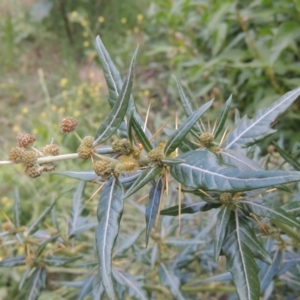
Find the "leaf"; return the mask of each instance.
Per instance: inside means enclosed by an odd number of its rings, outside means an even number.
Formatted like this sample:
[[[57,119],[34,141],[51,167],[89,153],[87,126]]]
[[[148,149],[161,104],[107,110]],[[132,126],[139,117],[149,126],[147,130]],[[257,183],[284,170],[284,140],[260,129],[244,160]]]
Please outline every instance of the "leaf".
[[[224,108],[223,106],[222,112],[215,130],[214,133],[213,132],[215,138],[217,138],[219,134],[220,134],[223,129],[225,123],[228,115],[228,113],[231,107],[232,97],[232,95],[230,95],[230,96],[225,103]]]
[[[0,267],[7,267],[9,268],[17,266],[21,266],[26,264],[25,259],[26,261],[26,256],[22,255],[18,255],[18,256],[11,257],[9,258],[5,258],[0,261]]]
[[[127,109],[131,93],[132,84],[133,80],[133,71],[136,57],[138,49],[138,46],[132,57],[128,75],[122,87],[122,89],[110,113],[109,114],[100,126],[96,133],[95,137],[95,141],[93,143],[94,146],[104,142],[112,136],[117,130],[120,126],[126,114]]]
[[[54,255],[50,255],[44,258],[43,257],[43,262],[47,265],[52,266],[56,266],[56,267],[60,266],[64,266],[69,263],[77,260],[83,257],[81,255],[77,256],[70,257],[58,256]]]
[[[176,165],[184,162],[185,161],[180,159],[174,158],[164,158],[166,159],[161,159],[161,162],[169,166],[174,165]]]
[[[300,215],[300,201],[292,201],[281,207],[284,210],[288,213],[293,215],[295,217],[299,217]]]
[[[115,295],[113,287],[111,261],[113,248],[118,234],[120,222],[123,210],[123,200],[124,192],[123,187],[117,178],[112,177],[106,184],[101,194],[98,206],[97,215],[99,224],[96,230],[96,245],[100,268],[100,275],[103,286],[109,299],[114,299]]]
[[[71,238],[75,236],[74,233],[79,227],[81,227],[87,223],[88,217],[89,216],[83,217],[82,214],[84,209],[83,196],[83,191],[85,186],[85,182],[80,182],[75,193],[74,194],[72,200],[72,206],[70,214],[70,217],[68,221],[68,237]]]
[[[285,151],[281,148],[280,147],[277,143],[273,142],[271,142],[275,145],[276,149],[286,162],[290,164],[295,170],[300,171],[300,164],[296,159],[291,156]]]
[[[98,224],[98,222],[91,222],[87,223],[83,224],[85,225],[78,226],[74,231],[73,229],[72,234],[70,234],[69,238],[72,238],[77,236],[83,232],[88,231],[88,230],[93,228],[97,226]]]
[[[144,230],[141,230],[133,234],[128,237],[125,238],[123,242],[116,251],[115,250],[114,256],[124,256],[126,251],[135,244],[137,240],[140,236],[143,231]]]
[[[154,179],[155,179],[155,177],[161,173],[163,168],[158,166],[153,168],[148,168],[144,170],[140,173],[140,175],[135,181],[125,195],[124,198],[125,199],[127,198],[136,192],[144,186],[149,182]]]
[[[38,298],[42,290],[42,289],[46,288],[46,276],[47,276],[45,267],[44,269],[42,266],[41,268],[37,268],[30,277],[28,285],[26,289],[27,293],[26,299],[31,300],[39,299]]]
[[[187,117],[189,117],[194,111],[195,110],[192,104],[188,98],[187,97],[179,80],[174,76],[179,94],[179,98],[184,111]],[[197,128],[195,129],[199,132],[202,132],[202,130],[200,125],[197,121],[196,126]]]
[[[136,119],[134,112],[131,112],[129,122],[130,126],[129,127],[130,132],[132,127],[135,133],[137,138],[142,145],[146,152],[148,152],[152,150],[153,148],[148,138],[140,124]],[[130,137],[130,134],[129,135]]]
[[[113,153],[112,147],[108,145],[103,145],[99,147],[98,146],[95,150],[95,153],[102,154],[109,154]]]
[[[145,209],[146,227],[146,247],[147,247],[150,234],[150,233],[152,229],[155,224],[156,217],[158,213],[159,206],[163,191],[163,180],[161,176],[153,185],[150,190],[149,197],[149,202]]]
[[[276,171],[242,171],[232,167],[226,167],[219,162],[216,155],[204,149],[188,152],[179,156],[178,159],[182,159],[186,161],[178,165],[172,166],[170,168],[171,175],[178,181],[186,186],[197,189],[223,191],[233,192],[250,190],[274,186],[280,184],[292,182],[300,180],[300,172]]]
[[[35,256],[38,257],[40,256],[45,248],[49,243],[53,243],[54,242],[58,239],[59,235],[60,234],[55,234],[57,235],[54,235],[48,239],[47,239],[41,244],[39,246],[35,253]]]
[[[207,242],[203,240],[193,239],[195,238],[190,239],[182,238],[171,237],[164,240],[164,244],[166,245],[181,246],[186,246],[197,245],[204,244]]]
[[[226,206],[222,207],[218,214],[217,218],[216,229],[215,241],[214,248],[214,258],[217,263],[218,258],[220,254],[221,250],[224,240],[228,222],[231,214],[231,210],[229,206]]]
[[[95,278],[95,276],[91,276],[85,280],[84,281],[80,289],[80,292],[77,298],[77,300],[83,300],[85,299],[87,295],[89,295],[92,290],[93,283]]]
[[[228,166],[232,166],[237,168],[242,171],[259,171],[264,170],[259,166],[252,160],[245,155],[237,151],[229,149],[225,149],[227,150],[221,150],[221,151],[217,153],[218,158],[221,160],[222,164],[227,164]]]
[[[20,218],[21,208],[20,197],[18,188],[15,187],[14,192],[14,201],[15,199],[14,206],[14,224],[16,228],[19,228],[20,226]]]
[[[222,249],[227,259],[227,270],[231,273],[239,298],[245,300],[255,300],[259,299],[260,291],[260,287],[258,279],[258,272],[259,270],[254,259],[253,254],[241,236],[241,231],[237,209],[235,212],[235,220],[230,218],[231,229],[227,232],[225,241]]]
[[[109,93],[109,102],[112,108],[115,103],[121,91],[123,84],[120,74],[113,62],[110,56],[98,35],[96,38],[95,44],[99,59],[102,65],[106,82],[108,87]],[[132,95],[129,100],[127,112],[134,110],[134,115],[136,119],[142,128],[144,124],[137,112]],[[146,127],[146,135],[151,136],[149,131]]]
[[[280,222],[291,226],[300,229],[300,223],[293,215],[288,213],[281,208],[273,205],[267,202],[266,201],[262,203],[258,203],[254,201],[244,200],[240,200],[238,205],[242,205],[244,209],[249,210],[255,214],[256,215],[270,218]]]
[[[273,264],[269,265],[262,263],[262,268],[261,266],[259,276],[260,286],[260,290],[262,294],[267,288],[273,279],[278,273],[282,265],[282,251],[278,250],[272,253],[272,263]]]
[[[130,297],[130,299],[147,300],[148,298],[146,294],[145,290],[143,290],[143,283],[140,283],[136,278],[136,277],[128,273],[123,271],[113,270],[113,275],[115,280],[121,284],[122,286],[126,286],[127,290],[127,293]]]
[[[207,211],[213,208],[216,208],[221,206],[223,204],[219,203],[215,204],[216,203],[207,203],[203,201],[200,202],[187,204],[183,203],[181,204],[181,208],[180,213],[183,214],[193,214],[202,211]],[[179,214],[179,205],[177,205],[161,210],[160,214],[162,215],[173,216],[178,216]]]
[[[161,282],[163,286],[167,286],[170,290],[175,299],[182,300],[186,299],[185,298],[182,294],[180,290],[180,281],[170,269],[165,266],[165,264],[161,263],[160,264],[159,271],[159,275]]]
[[[28,236],[33,233],[37,230],[38,230],[39,224],[43,222],[52,209],[57,199],[55,200],[52,199],[52,201],[51,205],[45,208],[45,209],[39,216],[30,226],[24,233],[24,235]]]
[[[270,128],[271,123],[293,103],[297,98],[300,94],[300,87],[287,93],[267,108],[257,111],[253,118],[249,120],[246,115],[241,119],[233,131],[230,132],[223,146],[224,149],[244,148],[261,140],[274,133],[276,131]]]
[[[213,102],[213,100],[211,100],[203,105],[198,109],[191,114],[178,128],[175,132],[172,133],[165,146],[164,151],[165,155],[168,156],[174,151],[176,150],[176,149],[187,134],[188,134],[192,127],[197,121],[211,106]]]
[[[53,174],[63,175],[71,178],[78,179],[84,181],[92,181],[100,177],[92,170],[89,171],[67,171],[53,172]]]

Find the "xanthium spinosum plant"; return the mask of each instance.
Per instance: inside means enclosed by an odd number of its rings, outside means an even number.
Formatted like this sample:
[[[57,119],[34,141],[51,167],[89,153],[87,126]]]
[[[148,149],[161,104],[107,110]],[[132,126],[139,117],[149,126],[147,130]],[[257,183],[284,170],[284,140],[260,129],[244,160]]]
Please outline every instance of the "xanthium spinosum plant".
[[[275,143],[274,147],[289,167],[283,171],[278,169],[268,170],[262,167],[256,154],[259,147],[257,143],[267,138],[275,132],[271,125],[278,116],[287,110],[300,95],[300,88],[290,91],[268,107],[260,110],[250,119],[246,116],[237,120],[232,130],[224,130],[232,100],[231,96],[226,102],[215,125],[207,129],[200,118],[212,107],[213,99],[195,110],[180,83],[176,78],[180,102],[186,117],[175,129],[164,128],[167,141],[155,143],[159,138],[149,130],[138,113],[131,93],[137,48],[132,57],[128,74],[124,82],[101,40],[98,36],[95,44],[104,73],[109,92],[108,101],[112,109],[94,135],[80,138],[76,132],[77,121],[69,116],[61,120],[61,130],[65,133],[73,132],[80,141],[77,153],[60,155],[58,146],[54,144],[46,145],[41,152],[33,147],[35,137],[25,133],[18,135],[18,146],[11,149],[8,159],[0,164],[21,163],[29,177],[35,177],[54,169],[54,163],[66,159],[77,159],[90,160],[93,170],[76,172],[68,171],[58,173],[81,181],[74,195],[73,202],[79,206],[79,216],[84,208],[81,200],[85,182],[98,183],[100,196],[97,212],[98,223],[89,223],[81,216],[79,223],[70,223],[68,238],[72,239],[84,231],[95,227],[95,238],[98,263],[95,273],[80,284],[81,291],[78,299],[83,299],[85,295],[92,294],[95,300],[105,293],[109,299],[123,298],[124,292],[137,299],[151,299],[151,289],[130,274],[112,267],[112,256],[120,225],[124,202],[146,185],[150,186],[148,203],[145,208],[146,228],[146,248],[150,237],[155,238],[153,231],[157,226],[158,216],[178,216],[217,209],[214,235],[212,239],[214,262],[218,261],[219,256],[225,256],[228,273],[223,274],[227,280],[233,280],[238,297],[243,300],[258,299],[266,290],[274,278],[290,270],[300,258],[299,247],[300,240],[299,231],[300,201],[290,201],[286,204],[273,203],[272,199],[289,190],[300,182],[300,165],[294,158]],[[31,299],[36,299],[45,286],[48,266],[63,266],[81,258],[81,256],[66,256],[43,253],[49,243],[65,242],[57,231],[40,243],[33,255],[19,255],[1,260],[0,267],[28,266],[19,283],[19,291],[27,281]],[[185,266],[191,262],[187,258],[182,267],[179,263],[181,255],[175,260],[160,263],[158,271],[161,281],[176,299],[187,299],[185,293],[189,291],[181,274],[188,271]],[[54,223],[54,200],[31,226],[25,228],[20,225],[20,200],[16,191],[14,224],[8,221],[1,236],[4,244],[6,237],[13,234],[20,244],[25,244],[50,212]],[[184,195],[193,196],[193,202],[184,202],[162,209],[162,201],[171,187],[170,181],[177,182],[178,199],[184,199]],[[187,257],[195,249],[184,243]],[[117,136],[110,145],[105,145],[113,135]]]

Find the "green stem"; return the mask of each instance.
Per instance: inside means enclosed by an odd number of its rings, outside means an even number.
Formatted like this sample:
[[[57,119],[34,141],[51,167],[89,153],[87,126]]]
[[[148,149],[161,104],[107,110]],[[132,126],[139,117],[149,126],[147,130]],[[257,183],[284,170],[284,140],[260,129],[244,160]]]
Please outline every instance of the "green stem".
[[[298,242],[299,244],[300,240],[300,235],[289,226],[280,222],[273,220],[272,219],[272,223],[282,230],[285,233],[292,239]]]

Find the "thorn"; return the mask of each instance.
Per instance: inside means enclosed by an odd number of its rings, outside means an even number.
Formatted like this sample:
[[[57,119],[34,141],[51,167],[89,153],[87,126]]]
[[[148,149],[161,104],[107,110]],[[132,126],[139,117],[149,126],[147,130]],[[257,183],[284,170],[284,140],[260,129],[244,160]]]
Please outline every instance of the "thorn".
[[[146,195],[136,201],[135,203],[139,203],[146,199],[148,196],[149,195]]]
[[[106,182],[105,182],[98,188],[97,189],[88,200],[86,200],[85,204],[88,204],[97,193],[102,189]]]
[[[169,121],[169,120],[165,122],[156,132],[149,140],[151,142],[162,129],[166,126]]]
[[[148,107],[146,116],[143,130],[145,133],[146,129],[146,128],[148,120],[150,109],[151,105],[153,101],[151,100]]]

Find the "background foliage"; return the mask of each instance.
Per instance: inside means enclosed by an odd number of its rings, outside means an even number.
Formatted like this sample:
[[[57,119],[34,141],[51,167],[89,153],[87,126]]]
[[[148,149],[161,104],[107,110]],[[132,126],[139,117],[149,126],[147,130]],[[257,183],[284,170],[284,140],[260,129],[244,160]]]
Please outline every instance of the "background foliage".
[[[59,119],[68,114],[80,120],[79,133],[83,136],[95,131],[109,109],[106,99],[107,92],[94,47],[94,39],[97,34],[101,35],[119,69],[125,72],[135,45],[140,43],[140,53],[137,59],[133,93],[143,115],[151,101],[153,112],[149,121],[151,130],[158,129],[171,110],[175,113],[178,108],[175,99],[179,97],[171,74],[180,78],[189,96],[198,105],[215,97],[213,119],[229,95],[233,92],[234,103],[242,114],[252,114],[259,108],[266,107],[286,92],[300,85],[299,51],[300,35],[299,23],[300,1],[243,1],[239,4],[231,1],[157,1],[110,1],[5,1],[0,3],[0,55],[1,157],[5,161],[9,149],[15,144],[15,135],[22,130],[37,135],[40,148],[54,137],[64,153],[76,151],[77,145],[74,139],[58,134]],[[38,241],[50,239],[44,248],[38,248],[36,240],[32,241],[33,253],[40,249],[42,260],[29,272],[36,272],[36,278],[42,278],[47,270],[47,279],[40,298],[58,297],[72,299],[93,285],[95,275],[94,227],[96,223],[96,198],[83,205],[94,191],[93,185],[79,186],[75,192],[77,182],[54,175],[29,180],[18,167],[0,167],[1,226],[5,232],[10,220],[18,227],[33,228],[34,221],[56,199],[56,212],[42,220],[34,236]],[[119,271],[113,276],[120,285],[120,293],[141,299],[134,290],[121,290],[130,273],[137,287],[147,275],[147,288],[157,296],[174,294],[172,284],[167,281],[168,267],[166,263],[169,257],[175,257],[178,265],[182,262],[187,270],[186,274],[194,273],[197,290],[188,289],[192,296],[211,299],[223,296],[235,299],[234,288],[230,283],[215,284],[199,283],[210,275],[222,273],[225,269],[224,259],[217,266],[213,259],[213,250],[209,245],[215,234],[207,234],[214,225],[211,220],[217,216],[205,212],[195,215],[185,215],[181,220],[181,234],[178,233],[178,219],[169,217],[161,217],[161,230],[145,250],[143,231],[145,205],[127,201],[125,207],[121,229],[114,254],[114,263]],[[300,125],[298,100],[293,106],[293,110],[275,125],[282,136],[271,137],[296,157],[299,147],[297,131]],[[0,268],[0,298],[13,299],[18,295],[18,285],[23,284],[25,267],[19,266],[8,273],[6,269]],[[280,280],[265,286],[267,296],[278,293],[287,297],[297,295],[298,267]],[[0,244],[0,258],[28,254],[28,250],[18,244],[17,238],[10,246]],[[83,164],[59,163],[59,170],[81,170],[87,166]],[[69,241],[64,252],[61,248],[61,240],[52,235],[58,229],[65,233],[64,240]],[[80,221],[91,228],[80,235],[73,234],[82,224],[76,223],[76,216],[81,216]],[[58,259],[50,261],[58,250],[60,254],[74,259],[57,263]],[[281,165],[276,152],[269,155],[269,164]],[[21,208],[20,220],[14,219],[14,202]],[[172,201],[176,196],[171,193],[166,201],[166,206],[175,205]],[[183,273],[180,278],[183,284],[191,278]],[[266,141],[261,145],[266,153],[270,142]],[[32,290],[33,295],[43,284]],[[266,242],[268,249],[274,249]],[[59,281],[66,282],[61,287]]]

